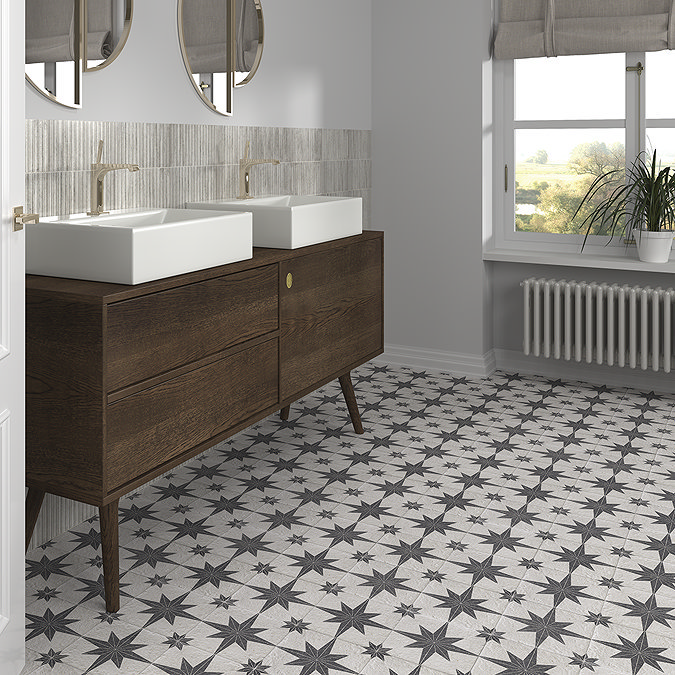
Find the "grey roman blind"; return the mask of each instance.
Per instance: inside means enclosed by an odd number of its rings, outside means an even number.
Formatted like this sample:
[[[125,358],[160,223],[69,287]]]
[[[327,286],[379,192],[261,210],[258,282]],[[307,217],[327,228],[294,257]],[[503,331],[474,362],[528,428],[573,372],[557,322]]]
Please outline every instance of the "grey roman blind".
[[[494,56],[498,59],[508,59],[578,54],[588,54],[675,49],[675,0],[501,0],[500,19],[494,46]]]

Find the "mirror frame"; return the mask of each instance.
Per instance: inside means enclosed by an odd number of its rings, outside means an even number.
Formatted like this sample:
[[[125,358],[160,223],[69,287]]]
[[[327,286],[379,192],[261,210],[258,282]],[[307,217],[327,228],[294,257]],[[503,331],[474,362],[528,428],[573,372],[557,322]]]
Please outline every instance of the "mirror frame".
[[[119,41],[110,56],[105,59],[102,63],[96,66],[89,67],[87,64],[88,59],[86,58],[87,50],[87,35],[88,31],[83,30],[82,47],[82,52],[83,56],[82,60],[84,72],[94,72],[103,69],[112,63],[119,55],[123,49],[126,43],[131,30],[133,15],[133,10],[134,0],[124,0],[125,4],[125,17],[124,21],[125,27]],[[84,8],[83,27],[88,25],[87,5],[88,6],[87,0],[84,0]]]
[[[177,19],[179,43],[186,72],[193,87],[204,104],[216,113],[230,117],[233,113],[233,102],[234,74],[233,67],[235,60],[235,27],[233,18],[235,11],[235,0],[227,0],[226,10],[227,22],[226,30],[228,46],[226,57],[227,72],[225,73],[227,89],[226,96],[226,110],[224,111],[215,106],[204,93],[203,89],[196,81],[190,66],[186,48],[183,23],[183,11],[185,0],[178,0],[178,15]]]
[[[62,106],[72,109],[79,109],[82,105],[82,75],[84,71],[83,64],[84,47],[82,39],[82,31],[81,29],[84,24],[84,6],[87,0],[74,0],[74,33],[76,37],[73,44],[75,57],[73,62],[74,72],[74,100],[73,104],[63,102],[45,88],[39,87],[29,75],[25,72],[25,79],[34,89],[38,93],[50,101]]]
[[[83,73],[97,71],[102,69],[114,61],[121,52],[126,43],[131,30],[133,15],[133,0],[125,0],[125,28],[119,41],[112,53],[104,62],[96,66],[88,67],[85,56],[87,52],[87,31],[82,28],[87,25],[87,0],[74,0],[74,32],[77,37],[74,40],[74,46],[75,58],[73,62],[74,66],[74,88],[75,92],[73,104],[63,102],[46,89],[38,86],[26,72],[25,79],[38,93],[52,102],[70,109],[78,109],[82,107],[83,85]]]
[[[235,89],[248,84],[256,73],[260,64],[264,47],[265,31],[261,0],[250,0],[254,3],[258,19],[259,33],[258,47],[253,65],[247,76],[240,82],[234,84]]]

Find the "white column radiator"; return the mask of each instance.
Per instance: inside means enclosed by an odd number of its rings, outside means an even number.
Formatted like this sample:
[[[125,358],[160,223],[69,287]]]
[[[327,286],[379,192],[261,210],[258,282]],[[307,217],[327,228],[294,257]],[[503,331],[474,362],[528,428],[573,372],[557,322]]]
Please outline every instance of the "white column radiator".
[[[675,290],[613,284],[529,278],[522,282],[524,307],[524,354],[624,367],[670,371],[673,364],[673,330]]]

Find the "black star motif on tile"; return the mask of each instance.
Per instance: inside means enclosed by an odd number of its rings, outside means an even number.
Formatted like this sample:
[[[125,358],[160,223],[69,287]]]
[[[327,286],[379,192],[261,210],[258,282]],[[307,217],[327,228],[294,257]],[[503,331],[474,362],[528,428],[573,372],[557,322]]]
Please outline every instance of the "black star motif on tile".
[[[222,675],[221,673],[214,671],[209,671],[208,668],[214,658],[213,654],[202,661],[194,665],[190,664],[185,658],[182,659],[180,668],[158,664],[157,667],[169,675]]]
[[[84,636],[86,640],[96,648],[85,653],[99,656],[84,673],[95,672],[98,667],[111,660],[120,669],[125,660],[136,661],[142,663],[149,663],[148,659],[136,652],[147,645],[133,642],[141,632],[140,628],[139,630],[120,639],[114,632],[110,633],[108,640],[101,640]]]
[[[410,648],[421,649],[421,654],[418,662],[422,664],[428,660],[432,655],[437,654],[447,661],[451,660],[450,652],[466,654],[470,653],[455,644],[462,638],[447,637],[448,624],[444,624],[434,631],[430,630],[421,625],[419,634],[416,634],[403,631],[396,631],[400,634],[411,639],[411,643],[407,645]]]
[[[151,614],[144,627],[147,627],[163,619],[173,626],[175,619],[179,617],[196,620],[196,617],[188,611],[196,606],[184,603],[184,601],[191,593],[187,592],[173,599],[170,599],[162,593],[159,601],[152,601],[139,598],[139,601],[148,607],[140,611],[141,614]]]
[[[289,555],[288,557],[294,561],[290,566],[301,567],[297,577],[303,576],[311,572],[316,572],[322,576],[326,570],[340,571],[333,563],[337,562],[337,558],[327,558],[331,549],[328,549],[315,555],[306,550],[303,556]]]
[[[582,637],[571,631],[567,630],[567,626],[572,624],[565,622],[560,622],[555,620],[555,609],[552,609],[544,615],[540,616],[528,610],[529,619],[517,617],[509,617],[518,622],[522,623],[524,627],[520,629],[522,631],[535,633],[536,639],[536,645],[540,646],[546,639],[550,637],[559,642],[564,643],[563,636],[576,637]]]
[[[600,640],[601,643],[616,650],[616,652],[611,657],[630,660],[633,673],[637,673],[644,665],[648,665],[662,672],[661,663],[675,664],[675,660],[669,658],[662,655],[667,649],[667,647],[650,647],[648,643],[648,638],[646,633],[642,633],[634,642],[618,634],[620,644]]]
[[[496,613],[492,610],[482,605],[487,601],[473,597],[474,586],[471,586],[460,594],[458,594],[449,589],[445,589],[448,597],[440,595],[430,594],[430,596],[440,601],[436,607],[442,608],[450,610],[448,622],[452,622],[455,618],[464,613],[473,618],[476,618],[476,612]]]
[[[339,624],[335,637],[338,637],[351,628],[355,629],[365,635],[365,628],[369,626],[380,628],[385,627],[380,623],[372,619],[379,615],[375,612],[366,612],[369,599],[352,608],[345,603],[341,603],[341,609],[324,608],[324,611],[332,615],[327,621]]]
[[[409,591],[413,589],[403,583],[407,579],[404,577],[397,577],[396,574],[399,568],[395,568],[385,573],[382,573],[376,570],[372,570],[372,575],[367,575],[359,573],[355,575],[365,580],[361,585],[371,587],[371,598],[382,592],[386,592],[392,595],[396,595],[397,590],[405,590]]]
[[[72,606],[61,612],[54,614],[48,607],[42,616],[26,613],[26,630],[30,631],[26,637],[27,641],[39,635],[45,635],[50,642],[58,632],[69,635],[80,635],[69,627],[73,624],[79,623],[77,619],[71,619],[67,617],[73,612],[76,607]]]
[[[538,651],[535,647],[526,657],[522,658],[511,652],[507,652],[509,661],[488,657],[489,661],[502,667],[504,669],[500,671],[495,675],[544,675],[553,669],[554,665],[537,664]]]
[[[309,604],[300,598],[303,592],[292,590],[297,580],[293,580],[282,586],[270,581],[269,589],[256,586],[251,587],[260,593],[255,598],[266,602],[260,610],[261,614],[273,607],[279,605],[288,611],[290,602],[303,605]]]
[[[66,568],[70,566],[69,564],[64,564],[61,562],[71,554],[69,552],[52,560],[43,554],[40,561],[27,560],[26,563],[27,570],[26,575],[27,580],[40,575],[46,582],[51,575],[69,576]]]
[[[62,663],[65,655],[62,651],[56,651],[51,648],[45,653],[40,653],[37,659],[42,665],[49,665],[49,667],[53,669],[57,663]]]
[[[355,673],[355,671],[337,662],[348,656],[343,654],[333,654],[332,651],[335,646],[335,639],[318,648],[306,641],[304,651],[283,647],[284,651],[296,657],[289,665],[295,665],[303,667],[298,675],[309,675],[312,673],[317,672],[323,675],[330,675],[331,671],[351,673]]]
[[[222,640],[216,652],[220,652],[235,644],[246,650],[249,642],[270,645],[269,641],[258,635],[264,631],[264,628],[252,627],[259,615],[255,615],[240,623],[232,617],[229,618],[227,625],[215,623],[207,621],[205,623],[218,631],[209,637],[220,639]]]
[[[209,584],[214,586],[215,588],[219,588],[221,583],[235,582],[234,573],[233,569],[227,569],[231,566],[229,562],[222,563],[214,567],[206,560],[203,568],[187,566],[185,567],[194,573],[186,578],[196,580],[193,590]]]
[[[171,544],[167,543],[158,547],[153,548],[146,544],[142,550],[127,548],[126,551],[132,554],[130,558],[135,560],[134,564],[129,568],[132,570],[146,564],[155,569],[158,563],[174,564],[171,555],[166,552]]]

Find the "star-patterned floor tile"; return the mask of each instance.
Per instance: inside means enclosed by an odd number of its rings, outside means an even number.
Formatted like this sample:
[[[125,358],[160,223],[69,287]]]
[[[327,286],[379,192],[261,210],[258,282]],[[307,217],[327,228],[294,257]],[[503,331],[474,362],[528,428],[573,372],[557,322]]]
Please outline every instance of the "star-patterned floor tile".
[[[121,610],[115,614],[104,612],[99,524],[94,517],[26,555],[28,665],[23,674],[254,675],[438,675],[643,674],[675,670],[675,397],[506,373],[475,379],[370,363],[354,371],[353,379],[365,429],[363,436],[354,435],[336,382],[294,404],[288,422],[271,416],[120,500]]]

